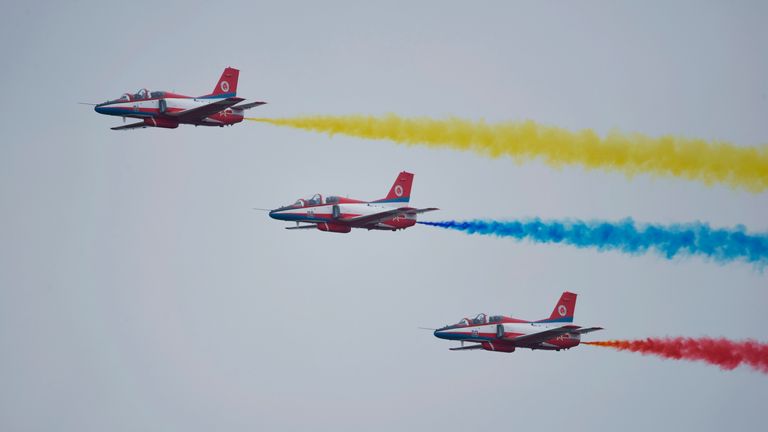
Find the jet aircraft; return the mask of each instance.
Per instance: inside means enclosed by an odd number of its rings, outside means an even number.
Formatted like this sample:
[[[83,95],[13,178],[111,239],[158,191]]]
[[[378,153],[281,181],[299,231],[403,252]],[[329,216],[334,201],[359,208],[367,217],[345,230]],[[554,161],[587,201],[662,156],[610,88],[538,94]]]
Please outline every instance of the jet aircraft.
[[[287,227],[286,229],[317,229],[328,232],[349,233],[352,228],[362,228],[370,230],[386,230],[395,231],[407,228],[416,224],[418,214],[439,209],[435,208],[418,209],[408,206],[414,174],[401,171],[386,197],[375,201],[365,201],[337,196],[324,197],[320,194],[316,194],[310,198],[297,200],[294,204],[269,211],[269,216],[277,220],[290,221],[296,222],[296,226]]]
[[[578,326],[572,324],[574,315],[577,294],[565,291],[562,295],[549,318],[534,321],[530,321],[499,315],[489,317],[482,313],[473,318],[464,318],[459,323],[443,327],[433,331],[436,337],[443,339],[461,341],[461,346],[449,350],[474,350],[478,349],[508,353],[514,352],[516,348],[526,348],[534,350],[554,350],[569,349],[580,344],[580,335],[603,329],[599,327],[592,327],[586,328]],[[475,343],[465,347],[465,342]]]
[[[95,105],[96,113],[114,116],[136,118],[143,121],[111,128],[113,130],[125,130],[148,127],[177,128],[179,124],[189,124],[197,126],[228,126],[243,121],[245,110],[267,103],[259,101],[241,104],[245,99],[236,97],[239,69],[228,67],[224,71],[212,92],[202,96],[192,97],[165,91],[150,91],[144,88],[135,93],[125,93],[120,98]]]

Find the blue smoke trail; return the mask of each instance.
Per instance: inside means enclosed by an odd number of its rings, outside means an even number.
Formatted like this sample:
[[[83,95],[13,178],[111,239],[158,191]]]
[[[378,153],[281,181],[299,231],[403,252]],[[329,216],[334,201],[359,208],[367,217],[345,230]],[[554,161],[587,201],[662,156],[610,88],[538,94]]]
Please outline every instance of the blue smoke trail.
[[[699,255],[723,263],[739,260],[754,264],[759,268],[763,268],[768,262],[768,234],[747,234],[743,225],[732,229],[711,229],[708,224],[698,222],[665,226],[656,224],[638,225],[630,218],[618,222],[565,220],[561,221],[545,221],[535,218],[527,220],[505,221],[483,220],[428,222],[417,222],[421,224],[462,231],[471,234],[491,235],[543,243],[560,243],[572,245],[581,248],[595,248],[601,251],[615,250],[634,255],[645,253],[651,248],[667,259],[685,255]]]

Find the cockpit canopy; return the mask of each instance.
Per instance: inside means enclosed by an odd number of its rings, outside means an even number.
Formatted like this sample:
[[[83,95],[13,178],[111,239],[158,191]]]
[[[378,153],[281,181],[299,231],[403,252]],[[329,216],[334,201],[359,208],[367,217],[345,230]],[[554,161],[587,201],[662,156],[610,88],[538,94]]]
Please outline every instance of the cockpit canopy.
[[[485,313],[481,313],[472,318],[464,318],[457,323],[449,327],[461,327],[470,325],[487,324],[488,319]]]
[[[298,208],[311,206],[322,205],[324,202],[322,195],[318,194],[314,194],[311,198],[304,198],[298,199],[294,204],[283,207],[284,208]]]
[[[143,88],[134,93],[124,93],[120,98],[106,102],[109,103],[128,102],[149,99],[154,99],[161,98],[165,97],[165,92],[161,91],[156,91],[150,92],[147,88]]]
[[[478,314],[476,317],[471,320],[472,325],[473,324],[485,324],[488,322],[486,314],[482,313]]]

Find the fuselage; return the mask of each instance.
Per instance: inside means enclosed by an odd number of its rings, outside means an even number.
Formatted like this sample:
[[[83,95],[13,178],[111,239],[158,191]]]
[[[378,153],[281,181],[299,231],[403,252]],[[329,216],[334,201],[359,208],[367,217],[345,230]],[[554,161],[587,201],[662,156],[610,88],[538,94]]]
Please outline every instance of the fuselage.
[[[235,108],[228,108],[199,120],[192,122],[186,122],[169,114],[177,113],[206,105],[219,100],[234,96],[234,93],[218,94],[214,96],[192,97],[169,92],[159,91],[150,92],[143,90],[135,94],[124,94],[121,98],[96,105],[94,110],[101,114],[124,117],[143,119],[148,126],[168,128],[176,128],[180,124],[190,124],[202,126],[220,126],[231,125],[243,121],[244,116],[243,111]]]
[[[532,322],[504,316],[493,316],[486,318],[484,313],[473,319],[463,319],[460,323],[443,327],[434,331],[434,335],[441,339],[480,343],[484,349],[492,351],[511,352],[516,348],[524,348],[546,350],[554,350],[569,349],[580,344],[580,334],[574,333],[565,333],[542,342],[530,344],[518,342],[512,342],[512,339],[522,336],[537,333],[563,326],[563,322],[545,320]]]

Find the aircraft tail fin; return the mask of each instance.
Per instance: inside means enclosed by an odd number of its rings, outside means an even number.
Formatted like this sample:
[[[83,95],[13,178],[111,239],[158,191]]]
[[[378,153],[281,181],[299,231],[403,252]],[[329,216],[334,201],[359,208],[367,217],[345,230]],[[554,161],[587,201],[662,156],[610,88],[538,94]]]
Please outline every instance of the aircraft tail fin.
[[[572,323],[574,317],[577,294],[566,291],[561,296],[550,317],[546,319],[537,322],[561,322]]]
[[[227,67],[224,71],[212,92],[212,93],[203,97],[232,97],[236,96],[239,73],[238,69]]]
[[[398,176],[391,188],[388,194],[385,198],[375,201],[378,202],[409,203],[412,184],[414,175],[410,173],[403,171]]]

